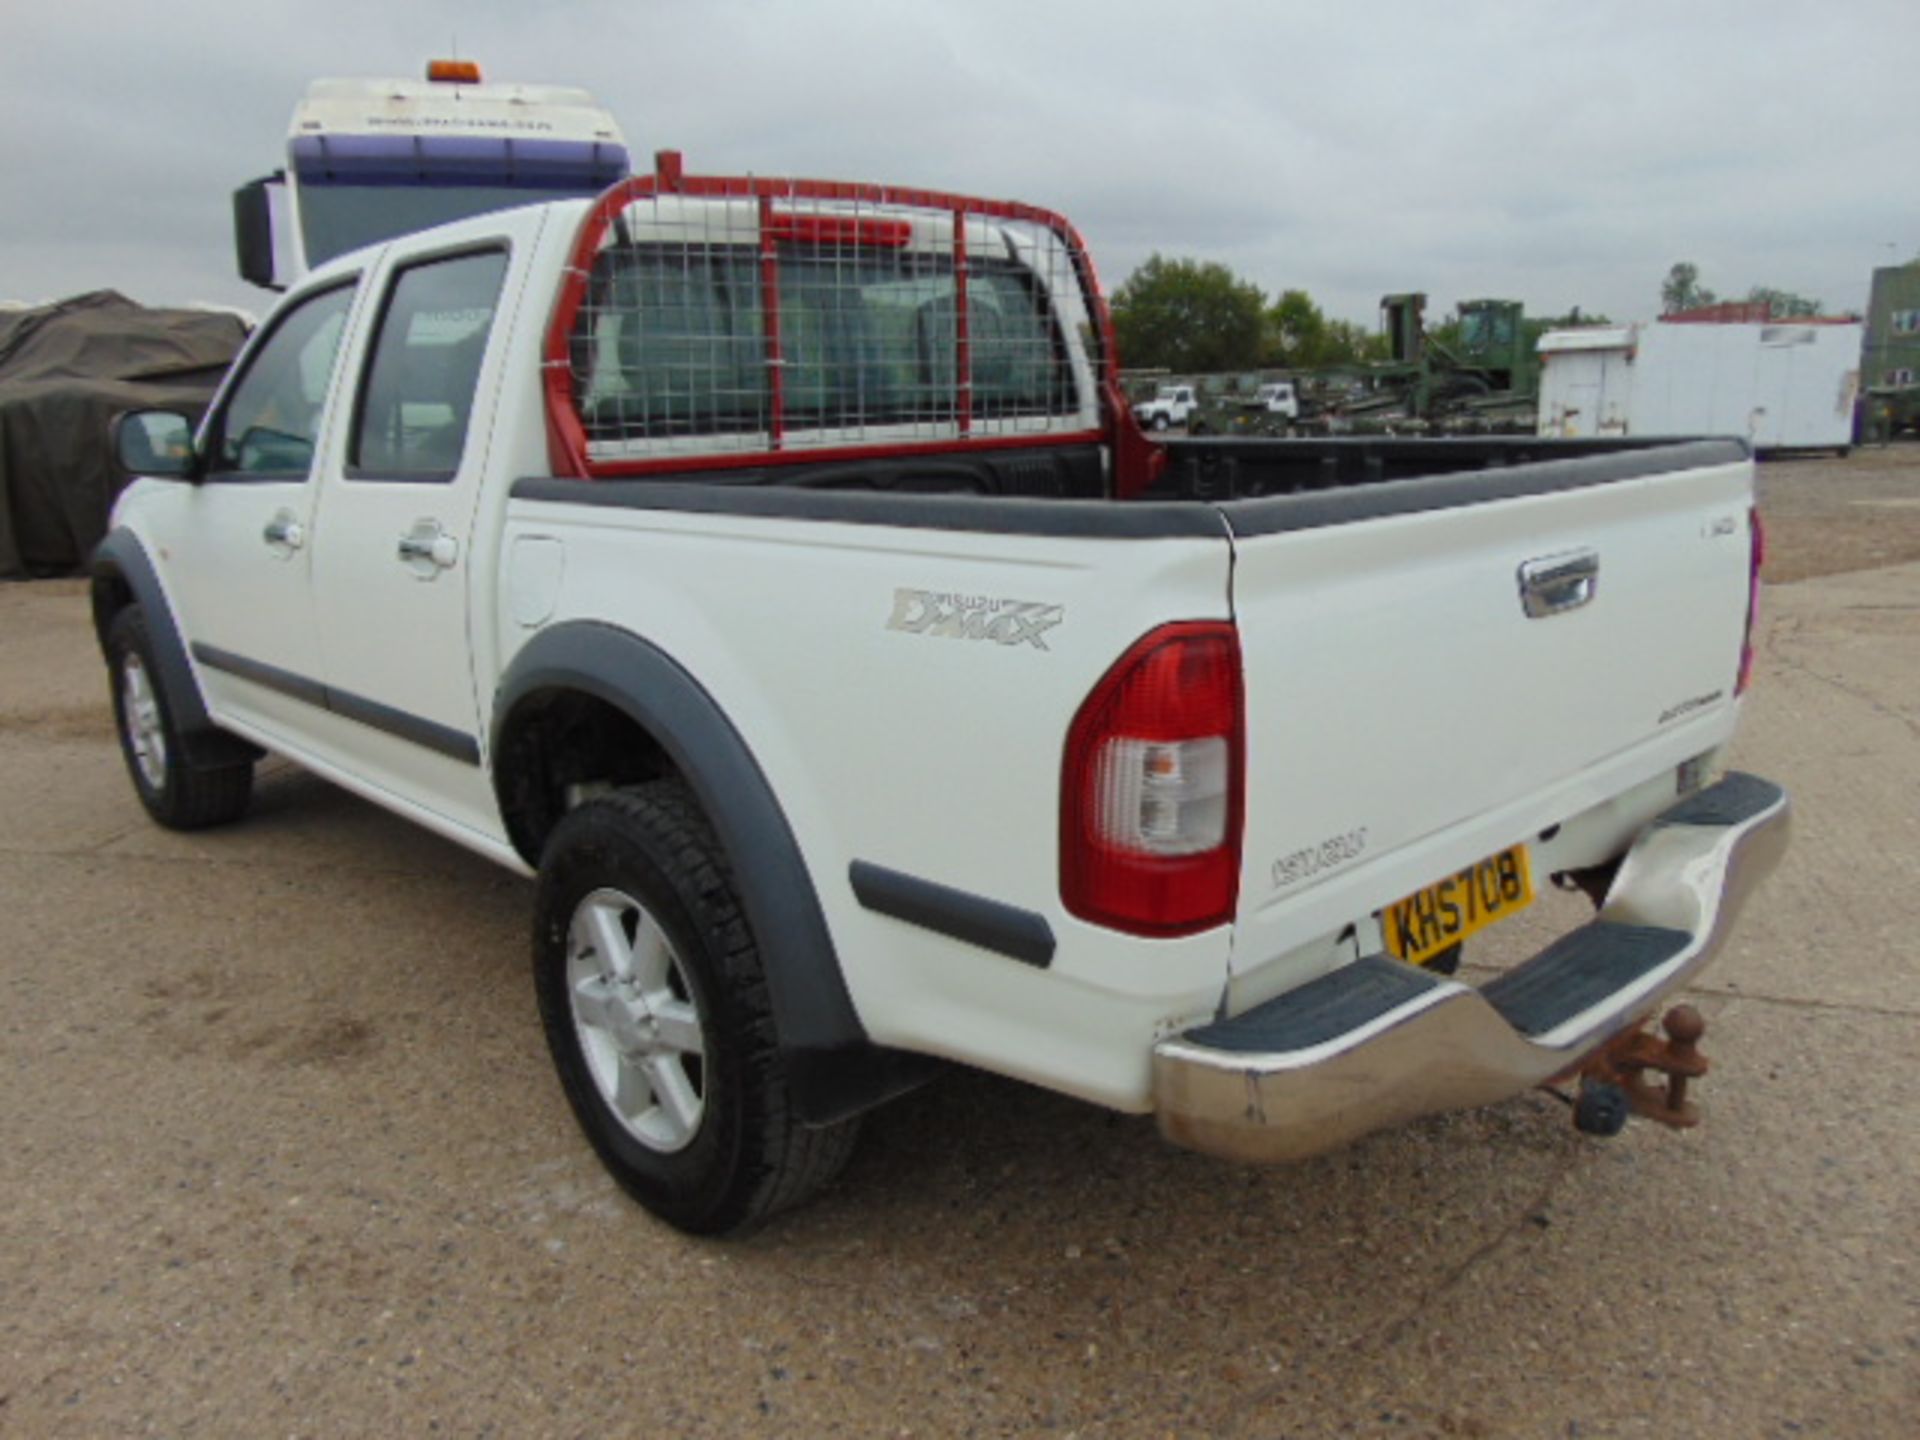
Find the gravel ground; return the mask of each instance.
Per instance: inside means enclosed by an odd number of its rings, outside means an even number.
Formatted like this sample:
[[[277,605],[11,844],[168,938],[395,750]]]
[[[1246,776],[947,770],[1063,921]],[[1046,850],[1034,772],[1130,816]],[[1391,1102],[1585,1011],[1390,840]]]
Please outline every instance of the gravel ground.
[[[1770,460],[1759,465],[1759,499],[1769,526],[1770,553],[1765,578],[1776,583],[1788,583],[1813,577],[1920,560],[1920,443],[1904,440],[1896,445],[1857,448],[1848,459]]]
[[[254,817],[227,831],[182,838],[147,824],[120,770],[79,584],[0,587],[0,1076],[0,1434],[28,1436],[341,1434],[927,1436],[1885,1436],[1914,1433],[1920,1397],[1920,1125],[1906,1087],[1920,1061],[1913,918],[1920,859],[1920,563],[1920,515],[1920,447],[1762,469],[1773,539],[1761,675],[1736,758],[1793,789],[1800,817],[1793,854],[1751,909],[1738,943],[1694,996],[1711,1020],[1705,1127],[1584,1141],[1547,1097],[1427,1121],[1294,1168],[1239,1169],[1163,1147],[1145,1123],[984,1076],[956,1075],[877,1114],[845,1179],[821,1201],[743,1245],[699,1244],[660,1227],[620,1197],[578,1137],[548,1070],[525,970],[528,885],[283,764],[264,777]],[[1491,965],[1531,948],[1554,916],[1544,905],[1474,958]]]

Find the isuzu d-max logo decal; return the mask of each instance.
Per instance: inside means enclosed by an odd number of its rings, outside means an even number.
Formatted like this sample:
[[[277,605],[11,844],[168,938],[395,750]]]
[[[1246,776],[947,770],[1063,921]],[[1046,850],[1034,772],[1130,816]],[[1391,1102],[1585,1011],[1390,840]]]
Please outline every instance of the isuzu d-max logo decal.
[[[1050,650],[1042,635],[1064,621],[1064,606],[903,588],[895,590],[894,607],[885,628],[943,638],[990,641],[1006,647],[1028,644],[1042,651]]]

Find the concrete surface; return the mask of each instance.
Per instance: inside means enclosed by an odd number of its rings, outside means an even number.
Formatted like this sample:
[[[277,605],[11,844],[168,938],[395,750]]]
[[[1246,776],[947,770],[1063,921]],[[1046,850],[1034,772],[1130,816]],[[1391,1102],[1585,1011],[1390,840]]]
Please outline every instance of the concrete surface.
[[[79,584],[0,587],[0,1374],[0,1435],[266,1435],[1891,1436],[1920,1433],[1920,1007],[1914,931],[1920,882],[1920,564],[1769,587],[1764,662],[1737,759],[1791,787],[1800,812],[1796,848],[1696,997],[1711,1020],[1707,1126],[1684,1136],[1638,1126],[1610,1144],[1580,1139],[1548,1097],[1425,1122],[1292,1169],[1243,1170],[1164,1148],[1150,1126],[992,1078],[959,1074],[876,1115],[848,1175],[824,1199],[744,1245],[697,1243],[657,1225],[618,1194],[577,1134],[549,1071],[525,969],[529,886],[282,763],[264,777],[254,817],[224,832],[182,838],[148,825],[121,770]],[[1495,966],[1533,942],[1518,921],[1472,958]]]

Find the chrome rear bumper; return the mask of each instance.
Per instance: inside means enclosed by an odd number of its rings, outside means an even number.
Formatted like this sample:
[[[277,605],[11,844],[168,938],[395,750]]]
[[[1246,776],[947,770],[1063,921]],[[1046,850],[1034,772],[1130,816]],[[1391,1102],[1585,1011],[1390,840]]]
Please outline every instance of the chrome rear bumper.
[[[1773,869],[1786,849],[1791,815],[1785,791],[1757,777],[1735,774],[1672,807],[1641,832],[1629,850],[1594,920],[1480,990],[1379,955],[1356,962],[1234,1018],[1188,1031],[1154,1047],[1154,1086],[1160,1130],[1175,1143],[1224,1157],[1260,1163],[1305,1157],[1416,1116],[1495,1102],[1568,1071],[1616,1034],[1644,1019],[1719,952],[1753,887]]]

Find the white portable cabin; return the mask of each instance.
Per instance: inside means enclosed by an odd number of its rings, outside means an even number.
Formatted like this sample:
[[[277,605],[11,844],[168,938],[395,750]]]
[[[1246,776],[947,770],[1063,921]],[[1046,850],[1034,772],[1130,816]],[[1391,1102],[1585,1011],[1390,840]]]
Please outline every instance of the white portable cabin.
[[[1757,324],[1663,323],[1547,332],[1537,345],[1542,360],[1538,432],[1544,435],[1741,436],[1760,450],[1847,448],[1852,442],[1863,328],[1859,323],[1813,323],[1782,321]]]
[[[1540,362],[1538,433],[1569,438],[1629,434],[1631,392],[1638,331],[1638,326],[1607,326],[1546,332],[1538,343]]]

